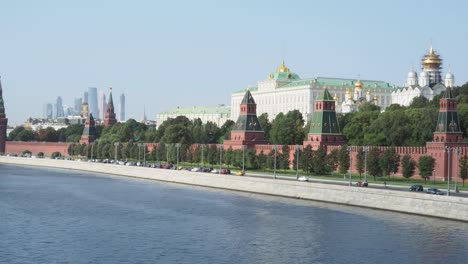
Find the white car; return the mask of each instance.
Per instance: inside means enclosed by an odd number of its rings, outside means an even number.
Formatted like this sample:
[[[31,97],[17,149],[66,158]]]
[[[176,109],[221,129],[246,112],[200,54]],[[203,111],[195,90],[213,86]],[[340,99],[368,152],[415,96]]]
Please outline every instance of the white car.
[[[191,172],[199,172],[200,170],[200,168],[196,167],[194,168],[193,169],[192,167]]]
[[[302,176],[297,179],[300,181],[309,181],[309,179],[307,178],[308,177]]]
[[[219,172],[215,169],[214,169],[210,172],[213,173],[217,174]]]

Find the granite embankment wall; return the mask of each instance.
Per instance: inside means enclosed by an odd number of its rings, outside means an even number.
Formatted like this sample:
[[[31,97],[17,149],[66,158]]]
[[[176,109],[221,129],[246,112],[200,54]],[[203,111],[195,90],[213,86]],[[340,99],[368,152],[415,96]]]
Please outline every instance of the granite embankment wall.
[[[354,187],[306,182],[266,179],[262,178],[198,173],[183,171],[168,170],[95,163],[61,160],[39,159],[0,156],[0,163],[4,163],[33,166],[40,166],[96,172],[110,174],[169,182],[256,193],[328,202],[415,214],[464,221],[468,221],[468,198],[429,195],[420,193]]]

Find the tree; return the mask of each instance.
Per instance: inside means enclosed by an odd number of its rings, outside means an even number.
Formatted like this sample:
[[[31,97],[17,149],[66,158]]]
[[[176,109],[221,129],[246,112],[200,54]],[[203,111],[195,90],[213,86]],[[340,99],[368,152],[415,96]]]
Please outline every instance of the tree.
[[[312,174],[312,165],[313,153],[311,145],[307,145],[303,150],[301,157],[301,160],[300,165],[302,170],[309,175],[311,172]]]
[[[342,145],[340,149],[338,154],[339,168],[339,173],[344,174],[349,170],[350,166],[350,155],[349,153],[346,145]]]
[[[460,160],[459,166],[460,172],[460,178],[461,178],[463,183],[463,187],[464,187],[464,183],[465,181],[468,177],[468,157],[464,155]]]
[[[289,158],[290,154],[289,146],[287,145],[283,145],[281,149],[281,153],[279,153],[278,158],[278,168],[281,169],[285,170],[289,169],[290,162]]]
[[[413,176],[415,171],[416,166],[415,162],[409,154],[405,154],[402,159],[401,164],[402,162],[402,171],[403,177],[405,177],[407,179]]]
[[[374,178],[382,176],[382,172],[381,167],[379,161],[381,157],[381,151],[377,148],[371,148],[368,153],[367,163],[367,167],[369,175],[373,176]]]
[[[363,171],[364,173],[365,171],[365,153],[363,149],[364,148],[359,148],[359,149],[356,156],[355,167],[357,171],[359,174],[359,178],[361,179]]]
[[[265,140],[269,141],[270,133],[272,125],[269,121],[269,118],[267,113],[262,113],[258,118],[260,125],[262,128],[264,132],[265,138]]]
[[[315,151],[313,156],[312,159],[312,172],[316,175],[324,175],[328,173],[329,171],[328,165],[326,161],[327,159],[327,155],[325,150],[321,147],[316,151]]]
[[[392,171],[392,168],[394,168],[395,160],[395,156],[398,155],[393,147],[389,147],[391,148],[388,148],[384,151],[379,163],[380,163],[381,168],[383,176],[389,176]]]
[[[304,121],[301,113],[297,110],[292,110],[294,111],[289,111],[285,116],[283,113],[279,113],[273,121],[270,133],[270,139],[273,144],[284,145],[289,145],[302,144],[305,136],[304,127]]]
[[[267,156],[264,154],[263,149],[257,156],[257,162],[259,169],[264,170],[267,166]]]
[[[419,173],[422,178],[424,178],[426,184],[428,178],[430,178],[434,169],[435,164],[435,160],[432,156],[424,155],[426,156],[421,156],[418,161]]]
[[[334,149],[326,156],[326,160],[328,172],[334,171],[338,168],[339,164],[339,150],[335,149]]]

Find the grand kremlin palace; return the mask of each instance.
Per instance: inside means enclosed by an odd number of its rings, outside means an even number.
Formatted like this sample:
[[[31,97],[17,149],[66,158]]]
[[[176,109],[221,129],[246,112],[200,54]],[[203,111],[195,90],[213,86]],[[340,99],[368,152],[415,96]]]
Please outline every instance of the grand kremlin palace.
[[[429,50],[421,59],[421,71],[418,75],[413,69],[409,71],[404,85],[399,87],[383,81],[319,77],[302,79],[288,68],[284,62],[279,66],[275,72],[269,74],[266,79],[257,82],[256,86],[247,88],[255,99],[258,114],[267,113],[270,121],[274,119],[280,112],[286,113],[296,109],[300,111],[305,119],[309,120],[312,116],[315,99],[326,87],[336,102],[336,113],[348,113],[358,110],[359,105],[365,102],[369,102],[379,106],[383,110],[391,104],[399,104],[407,107],[414,98],[422,95],[431,101],[434,96],[445,91],[445,87],[454,87],[455,83],[454,75],[449,71],[442,79],[442,59],[431,46]],[[190,119],[199,118],[204,122],[211,121],[221,126],[227,120],[237,120],[239,113],[239,106],[247,89],[231,93],[231,107],[200,107],[178,108],[161,113],[157,115],[157,124],[161,124],[166,119],[184,115]]]

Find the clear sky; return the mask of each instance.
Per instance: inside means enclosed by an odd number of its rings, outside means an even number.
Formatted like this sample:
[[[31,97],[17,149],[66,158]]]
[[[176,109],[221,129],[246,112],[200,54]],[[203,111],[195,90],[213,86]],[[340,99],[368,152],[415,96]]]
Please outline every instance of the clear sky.
[[[41,117],[43,104],[55,101],[56,96],[62,96],[65,105],[73,105],[73,99],[81,96],[88,87],[96,87],[101,91],[112,85],[117,108],[118,95],[125,92],[127,103],[127,117],[141,120],[144,106],[149,119],[155,119],[156,113],[176,107],[230,105],[230,94],[264,79],[285,60],[287,66],[302,77],[336,77],[381,80],[402,86],[408,71],[412,66],[419,71],[421,58],[427,51],[431,43],[444,60],[444,74],[449,64],[459,86],[468,81],[468,31],[466,13],[468,9],[466,1],[406,1],[402,0],[384,1],[311,1],[256,1],[252,0],[242,1],[149,1],[88,0],[72,1],[46,0],[14,1],[0,0],[0,73],[9,124],[21,124],[29,117]]]

